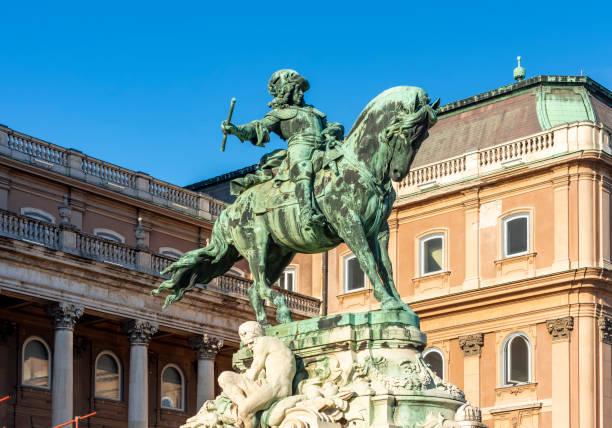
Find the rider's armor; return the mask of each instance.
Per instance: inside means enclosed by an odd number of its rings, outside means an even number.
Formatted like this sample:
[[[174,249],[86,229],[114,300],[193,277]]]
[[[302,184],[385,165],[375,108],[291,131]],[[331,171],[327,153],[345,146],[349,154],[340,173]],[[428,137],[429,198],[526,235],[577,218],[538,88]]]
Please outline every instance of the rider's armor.
[[[313,168],[311,159],[314,151],[322,146],[326,141],[325,133],[331,138],[341,139],[343,135],[343,126],[337,123],[331,123],[327,121],[325,114],[311,106],[288,106],[284,108],[277,108],[268,113],[262,120],[254,121],[246,125],[238,126],[237,136],[242,140],[249,140],[256,145],[262,146],[270,140],[269,133],[274,131],[283,139],[288,141],[289,175],[291,181],[295,183],[295,192],[300,208],[300,214],[305,223],[322,223],[323,217],[316,209],[312,192]]]

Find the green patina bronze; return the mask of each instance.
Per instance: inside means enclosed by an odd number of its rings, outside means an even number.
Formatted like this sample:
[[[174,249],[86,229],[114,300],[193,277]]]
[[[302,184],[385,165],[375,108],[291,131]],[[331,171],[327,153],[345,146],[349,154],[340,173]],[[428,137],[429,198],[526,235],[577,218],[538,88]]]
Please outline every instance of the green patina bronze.
[[[229,270],[236,261],[243,257],[248,261],[254,281],[248,293],[258,322],[268,324],[263,302],[268,299],[277,309],[276,319],[282,323],[291,322],[291,316],[283,295],[270,288],[297,253],[316,253],[330,250],[344,241],[355,255],[372,286],[375,297],[384,309],[404,309],[412,325],[418,326],[418,317],[400,298],[392,278],[392,268],[388,252],[389,231],[387,221],[396,195],[390,181],[401,181],[408,173],[414,156],[437,119],[437,101],[431,105],[428,96],[421,88],[401,86],[385,90],[366,106],[345,138],[341,124],[328,122],[324,114],[303,102],[303,93],[309,86],[307,81],[294,70],[280,70],[270,78],[269,90],[275,99],[269,104],[274,109],[263,119],[238,127],[226,121],[222,125],[223,131],[260,146],[269,140],[269,132],[275,132],[288,141],[288,150],[275,151],[263,157],[256,172],[232,183],[232,191],[238,195],[236,201],[221,212],[214,226],[208,247],[189,252],[162,273],[172,273],[172,278],[164,282],[152,293],[171,292],[166,298],[165,306],[179,299],[197,283],[206,283]]]

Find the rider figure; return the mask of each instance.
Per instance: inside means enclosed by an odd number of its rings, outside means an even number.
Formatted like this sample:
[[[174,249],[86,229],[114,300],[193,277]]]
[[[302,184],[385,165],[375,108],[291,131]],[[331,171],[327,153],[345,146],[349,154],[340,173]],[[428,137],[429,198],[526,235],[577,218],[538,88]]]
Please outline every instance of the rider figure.
[[[310,88],[309,83],[306,79],[294,70],[285,69],[274,72],[268,83],[268,90],[274,98],[268,105],[273,108],[263,119],[237,126],[225,120],[222,124],[222,129],[224,133],[236,135],[241,141],[249,140],[252,144],[263,147],[270,139],[269,132],[275,132],[283,139],[288,141],[289,177],[295,185],[295,193],[300,209],[300,217],[303,223],[308,226],[320,225],[324,224],[324,217],[314,204],[313,187],[313,179],[314,175],[312,157],[314,151],[330,141],[343,139],[344,129],[342,125],[336,122],[328,122],[325,114],[311,106],[304,103],[304,92]]]

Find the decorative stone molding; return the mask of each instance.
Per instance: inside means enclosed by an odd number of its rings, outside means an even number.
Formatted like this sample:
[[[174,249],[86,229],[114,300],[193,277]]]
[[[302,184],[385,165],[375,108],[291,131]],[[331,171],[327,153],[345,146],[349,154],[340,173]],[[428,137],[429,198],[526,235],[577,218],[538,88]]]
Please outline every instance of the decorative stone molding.
[[[191,348],[195,350],[198,359],[206,359],[215,360],[216,355],[223,346],[223,340],[216,337],[210,336],[206,334],[202,336],[196,336],[189,338],[189,344]]]
[[[562,318],[547,320],[546,323],[547,328],[553,339],[553,341],[565,340],[569,340],[570,336],[570,331],[573,330],[574,320],[572,316],[568,316]]]
[[[127,336],[130,345],[148,345],[151,338],[158,330],[158,324],[145,320],[135,319],[124,323],[122,327]]]
[[[73,227],[71,221],[72,211],[67,197],[65,195],[62,205],[58,206],[58,212],[61,219],[60,226],[69,228]]]
[[[77,321],[83,314],[84,310],[83,306],[65,302],[58,302],[60,303],[53,304],[47,307],[47,314],[51,317],[55,329],[63,329],[72,330]]]
[[[464,356],[481,355],[481,350],[484,343],[484,335],[481,333],[477,333],[475,334],[466,335],[458,337],[460,347],[464,352]]]
[[[602,342],[612,345],[612,318],[604,316],[601,316],[598,320],[598,324],[600,331],[600,337]]]

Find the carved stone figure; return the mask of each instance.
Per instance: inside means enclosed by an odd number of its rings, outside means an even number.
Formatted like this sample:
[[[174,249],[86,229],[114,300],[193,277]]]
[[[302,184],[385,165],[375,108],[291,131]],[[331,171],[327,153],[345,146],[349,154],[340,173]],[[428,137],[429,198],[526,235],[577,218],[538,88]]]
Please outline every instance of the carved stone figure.
[[[254,417],[256,412],[268,408],[273,401],[292,395],[292,383],[296,370],[295,359],[291,350],[278,338],[265,336],[259,323],[252,321],[241,324],[239,331],[239,335],[244,345],[252,352],[253,358],[251,366],[243,375],[230,371],[222,372],[218,379],[219,385],[222,389],[224,394],[237,406],[237,423],[245,428],[251,428],[254,424]]]
[[[270,288],[297,253],[315,253],[330,250],[344,241],[355,255],[372,286],[373,293],[383,309],[401,308],[411,315],[414,326],[419,324],[415,313],[401,299],[393,281],[392,268],[388,252],[389,230],[387,220],[396,196],[390,181],[401,181],[408,173],[416,152],[428,135],[428,129],[436,123],[438,102],[432,103],[423,89],[407,86],[401,86],[386,90],[369,103],[361,113],[346,138],[340,143],[342,126],[328,123],[322,113],[303,104],[302,92],[308,87],[307,82],[295,72],[285,70],[274,74],[270,84],[274,110],[262,120],[238,127],[226,122],[223,129],[262,144],[271,130],[290,140],[288,157],[284,151],[271,153],[263,157],[254,180],[243,180],[236,185],[242,190],[235,202],[220,213],[213,228],[210,244],[203,248],[186,253],[162,273],[172,275],[171,279],[163,282],[153,293],[171,292],[165,301],[165,306],[179,299],[197,283],[207,283],[226,272],[240,257],[247,259],[254,282],[248,292],[258,323],[269,324],[264,308],[264,300],[270,301],[277,309],[276,319],[283,324],[292,320],[283,295]],[[294,180],[286,181],[279,177],[287,169]],[[314,211],[317,206],[323,219]]]

